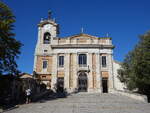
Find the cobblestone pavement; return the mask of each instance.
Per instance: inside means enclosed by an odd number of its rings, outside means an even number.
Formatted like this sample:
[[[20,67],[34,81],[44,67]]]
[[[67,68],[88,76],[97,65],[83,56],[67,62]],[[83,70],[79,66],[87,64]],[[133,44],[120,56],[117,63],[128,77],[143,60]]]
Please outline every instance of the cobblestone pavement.
[[[80,93],[78,94],[74,94],[66,98],[62,98],[53,100],[46,101],[42,103],[33,103],[20,106],[19,108],[8,111],[5,113],[150,113],[150,104],[141,102],[127,97],[116,94],[92,94],[84,93]]]

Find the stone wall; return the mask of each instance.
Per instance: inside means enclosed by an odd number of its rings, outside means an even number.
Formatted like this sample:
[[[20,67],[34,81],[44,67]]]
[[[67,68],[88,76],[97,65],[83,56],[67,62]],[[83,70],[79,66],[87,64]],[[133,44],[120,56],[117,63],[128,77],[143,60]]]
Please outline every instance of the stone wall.
[[[120,63],[116,61],[114,61],[113,63],[113,67],[114,81],[114,87],[116,90],[120,90],[124,91],[126,87],[124,84],[125,83],[121,83],[118,77],[118,69],[122,68],[121,67]]]
[[[129,97],[133,99],[141,101],[145,103],[149,102],[148,101],[147,96],[146,95],[142,95],[137,93],[128,92],[116,90],[114,90],[113,93],[116,94],[114,93],[118,94]]]
[[[26,99],[25,90],[28,88],[32,89],[31,90],[31,98],[34,99],[34,95],[35,96],[41,92],[41,89],[43,92],[43,89],[40,84],[40,82],[35,79],[31,78],[21,78],[17,76],[6,75],[4,76],[0,76],[0,107],[1,105],[4,109],[7,108],[8,108],[14,105],[22,103],[25,103]]]

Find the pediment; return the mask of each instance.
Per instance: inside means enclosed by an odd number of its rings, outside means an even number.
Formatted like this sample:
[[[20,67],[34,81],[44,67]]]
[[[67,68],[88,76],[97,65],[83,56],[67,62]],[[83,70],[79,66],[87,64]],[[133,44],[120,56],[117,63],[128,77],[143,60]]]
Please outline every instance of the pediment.
[[[86,34],[77,34],[79,35],[74,35],[70,37],[67,37],[71,40],[77,40],[75,39],[80,40],[88,40],[92,39],[90,40],[94,39],[98,39],[98,37],[93,36]]]

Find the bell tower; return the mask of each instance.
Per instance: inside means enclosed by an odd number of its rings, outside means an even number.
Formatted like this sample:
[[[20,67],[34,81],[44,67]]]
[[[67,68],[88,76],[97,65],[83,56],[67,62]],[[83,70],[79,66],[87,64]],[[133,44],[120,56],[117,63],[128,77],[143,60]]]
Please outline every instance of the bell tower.
[[[55,22],[56,21],[51,18],[51,11],[48,11],[48,18],[46,19],[41,19],[40,23],[38,25],[38,42],[36,43],[40,44],[38,43],[43,44],[52,44],[53,40],[53,38],[57,37],[58,33],[59,33],[59,29],[58,24]]]
[[[51,11],[48,11],[48,17],[45,19],[41,19],[40,23],[38,25],[38,37],[36,46],[35,50],[34,61],[34,66],[33,71],[37,73],[38,75],[38,73],[49,74],[49,75],[51,74],[50,70],[51,60],[51,53],[52,55],[51,45],[54,44],[54,39],[58,36],[59,32],[59,28],[57,23],[51,18]],[[46,68],[43,67],[45,66]]]

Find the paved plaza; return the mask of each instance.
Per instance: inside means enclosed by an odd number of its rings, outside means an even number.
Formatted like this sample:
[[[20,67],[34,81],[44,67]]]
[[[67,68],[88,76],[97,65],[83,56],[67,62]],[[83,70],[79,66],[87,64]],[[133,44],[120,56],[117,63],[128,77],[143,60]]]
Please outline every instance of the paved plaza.
[[[46,101],[45,101],[41,103],[34,103],[23,105],[18,108],[5,112],[8,113],[150,113],[150,104],[135,100],[125,96],[123,96],[116,94],[98,94],[78,93],[80,94],[75,94],[71,95],[66,98],[62,98]]]

